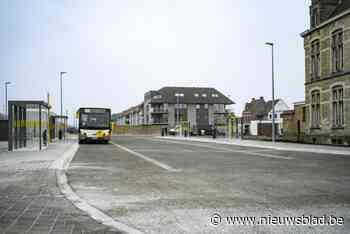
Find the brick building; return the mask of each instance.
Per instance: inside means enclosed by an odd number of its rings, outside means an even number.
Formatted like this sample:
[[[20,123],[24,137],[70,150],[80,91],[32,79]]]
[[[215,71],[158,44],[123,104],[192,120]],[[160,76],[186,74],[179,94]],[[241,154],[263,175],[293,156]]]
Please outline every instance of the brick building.
[[[306,111],[305,102],[297,102],[295,103],[294,104],[294,110],[289,110],[282,113],[281,116],[283,119],[283,139],[288,141],[297,142],[304,142],[305,140],[306,118]]]
[[[301,34],[304,40],[305,56],[305,106],[305,141],[310,143],[350,145],[350,0],[312,0],[312,4],[310,7],[310,28]]]
[[[258,135],[258,125],[265,126],[272,129],[272,106],[273,108],[272,100],[266,101],[263,96],[259,98],[254,98],[249,102],[246,103],[243,112],[242,111],[243,128],[245,135]],[[276,132],[279,136],[283,130],[283,120],[280,115],[285,111],[290,109],[286,103],[281,99],[276,99],[274,102],[275,112],[275,116]]]

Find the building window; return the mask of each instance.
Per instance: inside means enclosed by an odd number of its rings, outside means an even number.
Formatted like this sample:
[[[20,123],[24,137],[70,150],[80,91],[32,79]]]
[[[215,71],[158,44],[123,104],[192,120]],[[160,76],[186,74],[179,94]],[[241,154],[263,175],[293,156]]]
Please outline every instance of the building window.
[[[200,109],[200,105],[198,103],[196,106],[196,109]]]
[[[306,107],[302,107],[302,121],[305,122],[306,120]]]
[[[315,128],[319,128],[320,126],[320,91],[318,90],[316,90],[311,93],[311,118],[312,127]]]
[[[196,93],[195,92],[194,97],[199,97],[199,95],[200,94]]]
[[[217,98],[218,96],[218,94],[212,94],[212,98],[213,97]]]
[[[332,89],[332,104],[333,126],[336,127],[342,127],[344,123],[344,113],[343,94],[343,87],[341,86],[337,86]]]
[[[204,93],[203,92],[202,97],[207,97],[207,95],[208,94]]]
[[[319,40],[315,40],[311,45],[311,78],[314,79],[319,79],[320,75],[320,42]]]
[[[337,72],[342,70],[343,68],[343,33],[342,29],[333,32],[332,37],[332,64],[333,72]]]
[[[204,104],[204,108],[207,109],[208,109],[208,104]]]

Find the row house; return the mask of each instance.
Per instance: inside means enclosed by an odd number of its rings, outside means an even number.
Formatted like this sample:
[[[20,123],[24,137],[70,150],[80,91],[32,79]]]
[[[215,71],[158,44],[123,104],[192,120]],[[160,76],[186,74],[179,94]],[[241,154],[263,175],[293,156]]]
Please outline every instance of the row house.
[[[242,118],[243,130],[245,135],[258,135],[259,130],[259,126],[264,126],[268,128],[271,128],[273,113],[272,108],[274,105],[275,111],[275,123],[277,127],[276,131],[278,135],[282,135],[283,131],[283,119],[281,116],[282,113],[290,109],[288,105],[281,99],[277,99],[272,102],[272,100],[266,101],[263,96],[259,98],[254,98],[249,102],[247,102],[244,109],[242,113]],[[271,135],[271,129],[269,133]]]

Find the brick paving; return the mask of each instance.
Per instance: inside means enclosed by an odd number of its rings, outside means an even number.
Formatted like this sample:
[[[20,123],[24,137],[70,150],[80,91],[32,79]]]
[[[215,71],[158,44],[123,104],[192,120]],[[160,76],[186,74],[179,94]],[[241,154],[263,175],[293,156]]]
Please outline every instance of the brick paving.
[[[17,160],[12,161],[7,159],[4,162],[4,157],[12,157],[14,153],[1,154],[0,161],[0,233],[26,233],[30,234],[53,233],[112,233],[120,233],[105,226],[98,223],[76,208],[61,194],[56,184],[56,178],[55,171],[49,168],[53,158],[49,160],[35,160],[31,161],[27,158],[25,161]],[[21,152],[20,157],[26,157],[26,153],[29,156],[34,153]],[[45,154],[45,152],[38,152],[38,154]],[[55,146],[61,151],[59,146]]]

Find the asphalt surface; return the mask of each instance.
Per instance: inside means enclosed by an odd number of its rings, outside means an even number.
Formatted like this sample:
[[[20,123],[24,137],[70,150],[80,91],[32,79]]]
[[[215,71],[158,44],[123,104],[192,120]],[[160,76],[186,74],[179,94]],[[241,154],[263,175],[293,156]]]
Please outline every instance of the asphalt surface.
[[[350,233],[350,156],[345,156],[311,153],[280,151],[268,149],[182,141],[124,136],[113,138],[112,143],[108,145],[98,144],[81,145],[67,173],[69,183],[79,196],[119,221],[146,233]],[[311,217],[336,216],[342,225],[320,225],[305,223],[301,225],[249,225],[227,224],[226,216],[255,217],[303,217]],[[211,219],[214,213],[221,215],[221,220],[216,217]]]

